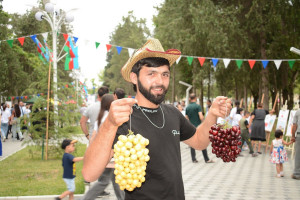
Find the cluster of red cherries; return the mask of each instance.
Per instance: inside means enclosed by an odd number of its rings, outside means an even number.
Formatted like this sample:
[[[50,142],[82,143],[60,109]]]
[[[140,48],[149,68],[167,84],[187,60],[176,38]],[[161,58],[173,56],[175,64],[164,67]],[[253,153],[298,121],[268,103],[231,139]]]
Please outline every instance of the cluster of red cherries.
[[[221,158],[224,162],[235,162],[237,158],[241,151],[242,150],[238,147],[241,145],[241,132],[239,128],[240,127],[234,126],[229,128],[228,125],[226,125],[216,124],[211,127],[209,138],[211,142],[212,149],[212,153],[216,155],[217,158]]]

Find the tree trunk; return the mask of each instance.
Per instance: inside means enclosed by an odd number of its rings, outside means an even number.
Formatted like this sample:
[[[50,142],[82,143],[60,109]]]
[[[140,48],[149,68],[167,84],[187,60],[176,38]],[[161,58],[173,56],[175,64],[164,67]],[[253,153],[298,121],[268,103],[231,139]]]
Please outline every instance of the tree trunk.
[[[208,75],[208,79],[207,92],[207,98],[210,99],[211,91],[209,90],[211,90],[210,86],[211,82],[211,72],[209,67]]]
[[[291,77],[288,89],[289,100],[288,103],[288,109],[291,110],[293,109],[294,105],[294,92],[293,92],[295,85],[296,80],[299,73],[299,71],[296,71],[296,73],[293,73],[292,77]]]
[[[204,89],[203,85],[203,81],[201,78],[200,85],[200,90],[199,101],[202,108],[202,112],[204,108],[203,105],[204,105],[203,100],[203,90],[204,92],[203,88]]]
[[[175,98],[175,68],[176,64],[174,64],[174,66],[172,68],[173,72],[172,83],[172,95],[171,100],[172,98],[172,103],[174,106]]]
[[[264,95],[263,104],[263,108],[267,110],[269,110],[269,85],[268,74],[268,70],[267,66],[264,70],[263,68],[261,72],[262,78],[262,92]],[[261,57],[264,59],[266,59],[266,48],[265,50],[266,44],[266,38],[265,33],[266,32],[262,31],[260,33],[260,43]]]
[[[248,107],[247,104],[247,88],[245,82],[244,84],[244,95],[243,106],[245,109],[246,111]]]

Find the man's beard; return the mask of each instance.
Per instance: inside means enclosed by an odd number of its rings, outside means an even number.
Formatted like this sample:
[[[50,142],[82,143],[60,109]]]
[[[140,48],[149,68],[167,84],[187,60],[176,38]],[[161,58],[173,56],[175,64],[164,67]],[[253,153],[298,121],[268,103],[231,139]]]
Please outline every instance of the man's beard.
[[[164,101],[165,95],[167,92],[169,90],[162,85],[156,86],[155,87],[151,86],[148,91],[144,86],[143,88],[143,86],[139,79],[138,80],[138,87],[139,91],[143,94],[143,96],[151,102],[157,105]],[[151,89],[156,89],[154,88],[159,88],[163,89],[163,93],[160,95],[158,95],[156,96],[151,93]]]

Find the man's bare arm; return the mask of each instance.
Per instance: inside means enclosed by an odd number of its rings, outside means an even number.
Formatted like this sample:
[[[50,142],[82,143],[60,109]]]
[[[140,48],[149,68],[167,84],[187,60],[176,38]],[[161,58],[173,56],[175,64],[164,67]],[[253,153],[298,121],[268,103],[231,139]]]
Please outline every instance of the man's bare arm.
[[[87,126],[88,117],[87,117],[83,115],[82,116],[80,121],[80,125],[83,132],[86,136],[89,134]]]
[[[229,114],[229,112],[231,109],[231,101],[225,97],[217,97],[214,101],[206,118],[201,124],[197,127],[196,132],[190,139],[184,141],[184,144],[185,143],[194,148],[194,149],[201,150],[205,149],[208,145],[210,141],[209,140],[209,131],[212,125],[214,125],[217,121],[217,117],[223,117]]]
[[[106,119],[100,127],[97,134],[86,151],[84,158],[84,163],[82,173],[85,180],[89,182],[93,181],[99,178],[102,173],[113,155],[112,151],[112,147],[115,136],[119,126],[128,121],[132,110],[132,106],[137,100],[130,98],[126,98],[122,99],[113,101],[110,107],[109,113]]]

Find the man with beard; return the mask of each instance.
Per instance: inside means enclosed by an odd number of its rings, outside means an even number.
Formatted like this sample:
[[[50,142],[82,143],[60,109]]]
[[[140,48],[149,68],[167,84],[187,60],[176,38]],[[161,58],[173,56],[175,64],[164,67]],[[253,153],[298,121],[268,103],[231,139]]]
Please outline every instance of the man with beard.
[[[209,131],[211,126],[215,124],[218,116],[224,117],[231,108],[230,100],[225,97],[217,97],[212,104],[209,114],[201,125],[196,128],[172,105],[163,104],[165,95],[169,86],[170,76],[170,66],[178,59],[181,54],[179,50],[173,49],[165,51],[157,39],[149,39],[145,45],[134,53],[121,70],[122,75],[125,80],[132,83],[136,93],[135,99],[127,98],[116,100],[112,102],[108,116],[100,128],[96,137],[87,150],[85,155],[82,173],[86,181],[94,181],[103,171],[113,154],[112,145],[117,142],[119,135],[127,135],[130,128],[136,134],[140,134],[150,141],[148,146],[150,159],[147,165],[145,181],[140,188],[136,188],[131,192],[125,191],[125,199],[165,199],[180,200],[184,199],[184,191],[181,168],[180,140],[194,148],[200,150],[205,149],[209,143]]]

